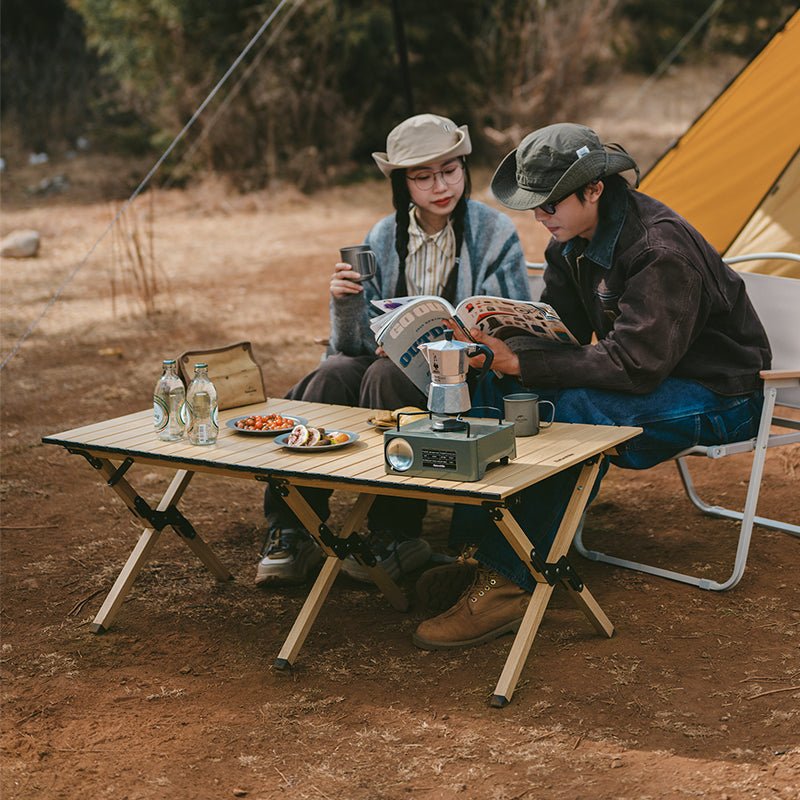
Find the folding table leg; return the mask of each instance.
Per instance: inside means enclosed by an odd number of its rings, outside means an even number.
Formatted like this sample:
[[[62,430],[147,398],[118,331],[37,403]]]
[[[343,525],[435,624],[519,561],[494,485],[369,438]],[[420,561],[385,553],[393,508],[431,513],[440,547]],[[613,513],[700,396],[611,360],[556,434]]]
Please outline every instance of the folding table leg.
[[[274,663],[275,669],[283,671],[292,666],[325,601],[336,577],[341,569],[342,561],[321,537],[319,531],[321,522],[300,492],[290,485],[285,487],[284,499],[303,525],[314,537],[326,555],[326,559],[280,652]],[[374,501],[374,495],[360,494],[347,517],[339,534],[339,538],[346,539],[361,525]],[[377,569],[382,575],[375,576],[380,582],[379,587],[392,605],[400,610],[407,610],[408,600],[399,588],[383,570]]]
[[[321,521],[296,487],[290,485],[285,487],[284,499],[303,525],[313,536],[328,557],[338,558],[332,549],[321,537],[320,531]],[[402,590],[391,578],[382,567],[366,565],[370,575],[378,587],[393,607],[400,611],[408,610],[409,602]],[[366,517],[375,499],[375,495],[363,493],[358,495],[355,503],[344,523],[342,529],[336,534],[339,539],[347,539],[359,527]]]
[[[111,625],[135,580],[160,536],[161,532],[147,526],[144,530],[91,625],[90,630],[95,633],[104,633]],[[179,500],[191,479],[193,473],[181,470],[177,473],[161,500],[159,509],[165,508],[170,504]],[[122,494],[123,500],[135,511],[130,505],[126,494]],[[104,464],[113,469],[113,465],[105,460]],[[112,486],[117,491],[117,483]],[[112,477],[110,472],[106,477]]]
[[[311,533],[326,555],[326,559],[274,664],[276,670],[286,670],[293,664],[325,600],[336,577],[341,569],[342,562],[333,551],[319,536],[318,531],[321,521],[299,491],[290,484],[284,488],[284,499],[304,527]],[[370,496],[360,495],[344,523],[342,535],[347,535],[360,525],[368,512],[373,500]]]
[[[136,578],[149,557],[162,532],[151,525],[145,528],[90,627],[91,632],[100,634],[109,629]],[[101,459],[99,469],[112,487],[134,514],[142,517],[142,508],[136,503],[141,499],[130,484],[121,475],[124,469],[115,467],[109,460]],[[192,529],[192,536],[180,536],[218,580],[231,580],[232,576],[205,542]],[[157,513],[166,512],[171,508],[175,508],[186,489],[194,473],[186,470],[178,470],[156,508]]]
[[[508,509],[498,508],[493,511],[493,520],[516,553],[528,567],[537,583],[492,698],[491,706],[502,707],[509,703],[552,595],[555,581],[560,581],[568,588],[571,598],[587,617],[598,632],[609,637],[613,634],[613,625],[584,585],[575,588],[567,577],[560,574],[554,579],[552,575],[547,576],[533,564],[531,557],[532,544]],[[588,501],[590,492],[599,471],[599,461],[584,464],[553,543],[547,556],[547,562],[541,567],[546,571],[566,555]]]
[[[598,633],[609,638],[613,636],[614,630],[614,626],[599,605],[587,587],[583,586],[581,590],[577,591],[570,586],[568,582],[564,581],[563,584],[571,598],[578,608],[582,610]]]
[[[312,587],[295,622],[274,663],[275,669],[282,671],[286,670],[292,666],[307,636],[311,629],[336,577],[341,569],[342,562],[337,556],[328,556],[324,562],[319,574]]]
[[[503,707],[509,703],[524,666],[553,591],[553,587],[545,583],[537,584],[515,638],[490,702],[493,707]]]

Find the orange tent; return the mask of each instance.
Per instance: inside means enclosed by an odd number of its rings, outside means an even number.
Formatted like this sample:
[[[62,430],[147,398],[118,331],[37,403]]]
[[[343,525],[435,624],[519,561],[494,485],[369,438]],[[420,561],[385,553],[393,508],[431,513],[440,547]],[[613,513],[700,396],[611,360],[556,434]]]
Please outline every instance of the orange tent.
[[[800,14],[798,10],[646,174],[640,188],[685,216],[724,256],[771,251],[800,252],[800,52]],[[763,261],[742,264],[738,268],[800,278],[800,262]]]

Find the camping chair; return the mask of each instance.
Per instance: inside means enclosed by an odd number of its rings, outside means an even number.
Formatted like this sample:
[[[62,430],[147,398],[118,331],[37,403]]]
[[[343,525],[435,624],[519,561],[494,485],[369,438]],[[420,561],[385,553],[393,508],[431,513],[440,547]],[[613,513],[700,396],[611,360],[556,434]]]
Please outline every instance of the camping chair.
[[[753,524],[800,536],[800,526],[784,521],[755,516],[767,449],[800,442],[800,420],[775,416],[775,405],[800,410],[800,280],[763,274],[742,272],[749,296],[767,332],[773,352],[773,369],[760,372],[764,383],[764,404],[757,435],[754,439],[718,446],[696,446],[680,453],[674,458],[688,498],[705,514],[741,522],[734,567],[730,577],[723,582],[693,576],[616,557],[584,547],[581,528],[573,541],[578,552],[587,558],[693,585],[703,589],[718,591],[729,589],[737,584],[743,575],[747,559]],[[689,469],[689,457],[703,456],[713,459],[754,451],[747,492],[743,512],[706,503],[697,495]],[[800,254],[760,253],[726,259],[728,263],[775,258],[800,261]],[[773,427],[791,432],[772,432]]]

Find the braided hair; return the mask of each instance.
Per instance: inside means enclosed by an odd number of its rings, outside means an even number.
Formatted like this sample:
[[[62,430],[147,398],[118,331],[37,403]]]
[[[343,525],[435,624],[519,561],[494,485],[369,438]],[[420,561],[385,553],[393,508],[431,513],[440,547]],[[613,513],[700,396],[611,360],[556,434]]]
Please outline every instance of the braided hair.
[[[408,255],[410,212],[412,202],[407,182],[405,169],[396,169],[391,172],[390,176],[392,191],[392,199],[395,212],[396,231],[395,236],[395,247],[399,260],[399,275],[397,285],[393,296],[399,297],[408,295],[406,276],[406,259]],[[455,261],[448,274],[443,295],[448,301],[453,302],[464,232],[467,204],[471,189],[471,180],[468,166],[465,159],[461,159],[464,172],[464,190],[451,216],[455,238]]]

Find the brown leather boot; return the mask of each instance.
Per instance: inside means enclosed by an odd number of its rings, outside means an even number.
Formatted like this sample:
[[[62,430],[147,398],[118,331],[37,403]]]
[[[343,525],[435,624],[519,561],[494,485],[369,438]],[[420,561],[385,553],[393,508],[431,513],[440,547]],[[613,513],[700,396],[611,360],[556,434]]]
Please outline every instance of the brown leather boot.
[[[465,591],[473,583],[479,564],[474,558],[461,556],[453,562],[426,570],[418,579],[415,586],[417,606],[424,614],[433,615],[440,614],[453,606]]]
[[[531,594],[500,575],[484,567],[479,567],[473,583],[452,608],[445,612],[420,624],[413,636],[413,643],[422,649],[431,650],[470,647],[489,641],[502,635],[517,630],[530,600]]]

